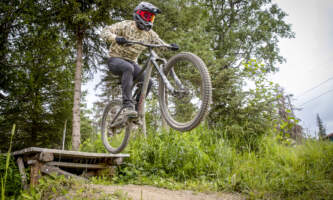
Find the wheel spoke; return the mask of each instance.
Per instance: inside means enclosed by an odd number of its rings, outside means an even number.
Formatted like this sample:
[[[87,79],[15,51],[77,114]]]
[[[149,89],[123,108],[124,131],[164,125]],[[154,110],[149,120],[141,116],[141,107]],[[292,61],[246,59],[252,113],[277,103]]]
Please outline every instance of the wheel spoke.
[[[202,100],[200,94],[201,94],[200,73],[196,67],[192,64],[185,60],[177,63],[172,68],[182,84],[183,88],[186,92],[179,96],[171,94],[169,91],[166,96],[168,104],[167,109],[171,117],[176,121],[184,123],[191,121],[199,111]],[[168,73],[167,77],[170,82],[175,88],[180,90],[176,81],[173,77],[171,73]]]

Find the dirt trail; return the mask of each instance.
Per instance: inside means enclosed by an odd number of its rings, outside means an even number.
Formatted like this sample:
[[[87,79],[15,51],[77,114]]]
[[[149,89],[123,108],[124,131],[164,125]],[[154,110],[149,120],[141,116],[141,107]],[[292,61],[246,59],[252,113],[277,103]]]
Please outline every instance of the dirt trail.
[[[246,199],[239,194],[221,193],[212,193],[208,194],[204,193],[199,193],[191,191],[180,190],[176,191],[160,188],[149,186],[128,185],[120,186],[116,186],[94,185],[90,185],[95,189],[101,190],[107,194],[111,194],[120,191],[126,194],[130,199],[137,200],[241,200]]]

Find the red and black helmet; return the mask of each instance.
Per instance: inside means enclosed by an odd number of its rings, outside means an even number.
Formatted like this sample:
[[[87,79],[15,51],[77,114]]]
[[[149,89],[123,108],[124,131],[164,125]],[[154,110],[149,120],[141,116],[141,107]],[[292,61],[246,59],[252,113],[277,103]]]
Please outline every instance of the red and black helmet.
[[[134,9],[133,18],[135,22],[136,20],[137,27],[142,30],[149,31],[153,26],[155,15],[161,13],[161,11],[155,6],[150,3],[146,2],[142,2]]]

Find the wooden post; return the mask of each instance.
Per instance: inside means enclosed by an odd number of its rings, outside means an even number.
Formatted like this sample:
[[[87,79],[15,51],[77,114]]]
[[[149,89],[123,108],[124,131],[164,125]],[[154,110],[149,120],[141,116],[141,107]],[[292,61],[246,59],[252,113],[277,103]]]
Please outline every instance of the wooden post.
[[[22,184],[24,190],[28,189],[27,180],[26,174],[25,171],[24,163],[22,158],[20,156],[17,160],[17,162],[19,170],[21,176],[21,180]]]
[[[41,163],[37,160],[28,160],[28,164],[31,164],[30,175],[30,185],[32,186],[36,186],[38,183],[40,176],[41,178],[41,173],[40,168],[41,170],[42,163]]]

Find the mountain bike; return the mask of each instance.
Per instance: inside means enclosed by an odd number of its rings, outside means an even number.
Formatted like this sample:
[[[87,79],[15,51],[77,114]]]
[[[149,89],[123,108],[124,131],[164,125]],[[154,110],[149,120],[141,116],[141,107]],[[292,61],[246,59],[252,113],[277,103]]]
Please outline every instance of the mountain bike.
[[[172,47],[167,45],[147,44],[135,41],[129,41],[127,45],[142,45],[148,48],[149,51],[147,60],[142,68],[138,77],[146,70],[145,78],[143,82],[133,81],[133,88],[138,88],[134,90],[133,99],[135,99],[141,88],[141,93],[138,108],[138,114],[140,118],[144,111],[144,100],[146,96],[147,90],[153,67],[155,68],[159,77],[158,97],[161,114],[166,123],[172,128],[182,132],[189,131],[199,125],[208,112],[212,95],[212,91],[211,80],[205,64],[199,57],[192,53],[186,52],[179,53],[171,57],[168,61],[164,58],[160,58],[154,50],[156,48],[170,49]],[[121,100],[116,100],[110,102],[104,109],[101,128],[102,140],[105,147],[110,153],[120,153],[127,145],[130,133],[136,120],[121,115],[123,108]]]

